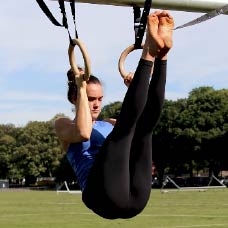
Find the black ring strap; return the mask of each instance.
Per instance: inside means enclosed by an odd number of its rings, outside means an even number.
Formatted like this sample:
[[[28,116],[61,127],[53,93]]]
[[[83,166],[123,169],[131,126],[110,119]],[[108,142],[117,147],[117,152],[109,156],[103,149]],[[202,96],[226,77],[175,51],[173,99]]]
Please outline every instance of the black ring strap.
[[[134,15],[134,23],[135,37],[135,41],[134,48],[137,49],[141,49],[143,37],[145,32],[147,21],[147,17],[149,14],[152,3],[152,0],[145,0],[143,12],[141,17],[141,15],[140,8],[136,6],[133,7]]]
[[[62,15],[63,15],[62,19],[62,23],[58,22],[53,15],[43,0],[36,0],[36,1],[44,13],[54,25],[67,28],[68,33],[70,42],[74,47],[74,43],[72,38],[71,37],[68,25],[66,12],[65,7],[65,1],[59,0],[59,6],[61,10]],[[72,14],[75,27],[75,36],[78,40],[78,35],[76,26],[75,7],[75,1],[73,0],[70,1],[71,12]]]

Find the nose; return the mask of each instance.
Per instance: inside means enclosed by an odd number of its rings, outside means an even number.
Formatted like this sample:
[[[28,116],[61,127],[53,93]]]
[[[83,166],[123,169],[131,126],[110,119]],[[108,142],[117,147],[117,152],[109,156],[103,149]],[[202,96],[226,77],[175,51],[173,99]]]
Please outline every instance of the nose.
[[[99,106],[99,100],[95,100],[93,106],[95,107],[93,108],[98,108]]]

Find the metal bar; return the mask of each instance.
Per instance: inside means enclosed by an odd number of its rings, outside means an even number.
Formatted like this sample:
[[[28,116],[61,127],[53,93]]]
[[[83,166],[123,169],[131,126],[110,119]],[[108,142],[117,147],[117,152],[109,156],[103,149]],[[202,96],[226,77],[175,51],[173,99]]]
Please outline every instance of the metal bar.
[[[197,12],[205,13],[210,11],[216,9],[220,8],[228,4],[228,0],[153,0],[152,8],[157,9],[176,10],[176,11]],[[77,2],[95,4],[109,5],[120,6],[136,6],[143,7],[144,5],[144,1],[146,0],[74,0]],[[58,1],[56,0],[51,0],[54,1]],[[64,1],[68,1],[70,0],[66,0]]]

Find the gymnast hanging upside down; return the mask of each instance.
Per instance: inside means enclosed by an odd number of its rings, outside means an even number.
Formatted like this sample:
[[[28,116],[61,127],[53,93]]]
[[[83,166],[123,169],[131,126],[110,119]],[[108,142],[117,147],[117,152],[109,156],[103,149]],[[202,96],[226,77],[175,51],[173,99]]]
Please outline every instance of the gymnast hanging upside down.
[[[145,207],[150,196],[151,188],[152,144],[152,132],[159,119],[163,105],[166,79],[167,55],[172,46],[172,36],[174,25],[173,17],[166,11],[156,11],[148,16],[146,39],[138,65],[134,76],[130,75],[124,82],[128,87],[122,106],[121,111],[115,123],[111,123],[103,121],[97,121],[98,115],[100,114],[103,95],[101,82],[95,76],[90,76],[89,80],[85,81],[82,74],[75,77],[71,71],[68,72],[68,82],[69,86],[68,97],[69,101],[75,105],[76,114],[74,120],[70,120],[66,118],[58,118],[55,123],[56,132],[64,149],[67,153],[68,160],[74,170],[80,185],[82,192],[82,199],[86,206],[102,217],[110,219],[123,218],[130,218],[140,213]]]

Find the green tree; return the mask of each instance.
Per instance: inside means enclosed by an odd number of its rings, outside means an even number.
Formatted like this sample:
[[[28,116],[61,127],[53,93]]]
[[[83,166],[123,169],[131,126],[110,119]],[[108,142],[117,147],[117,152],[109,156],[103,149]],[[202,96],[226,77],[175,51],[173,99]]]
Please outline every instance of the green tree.
[[[164,107],[159,125],[155,130],[155,138],[161,140],[159,144],[154,147],[158,149],[153,152],[154,156],[158,164],[161,159],[165,157],[168,161],[166,165],[173,170],[178,170],[178,172],[183,172],[185,168],[188,168],[188,172],[192,175],[193,169],[198,169],[207,165],[216,175],[221,167],[221,162],[226,154],[220,146],[223,145],[223,148],[227,148],[227,144],[222,138],[227,133],[228,99],[228,90],[219,90],[215,91],[212,87],[200,87],[191,91],[188,98],[175,101],[166,101]],[[159,145],[160,148],[164,147],[164,143],[168,147],[163,154],[159,154]],[[220,142],[224,142],[219,146],[216,142],[216,138],[220,138]],[[207,143],[207,142],[213,143],[213,146]]]
[[[114,102],[107,105],[103,107],[99,117],[99,119],[112,118],[117,118],[120,112],[122,104],[122,102],[118,101],[116,102]]]

